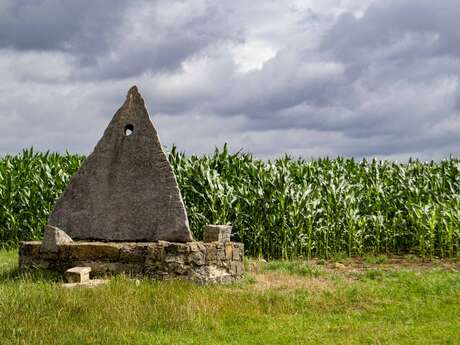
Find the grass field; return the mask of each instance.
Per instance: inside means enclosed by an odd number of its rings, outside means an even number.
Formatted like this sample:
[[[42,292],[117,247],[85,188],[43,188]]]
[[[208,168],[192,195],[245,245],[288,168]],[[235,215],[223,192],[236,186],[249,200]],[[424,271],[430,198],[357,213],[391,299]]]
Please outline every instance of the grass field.
[[[136,281],[124,276],[115,277],[106,285],[92,289],[65,289],[59,286],[60,277],[41,271],[20,272],[17,268],[17,254],[12,251],[0,251],[0,344],[280,344],[459,344],[460,335],[460,262],[456,260],[431,261],[425,262],[411,256],[404,258],[370,257],[332,261],[275,261],[269,262],[247,261],[247,277],[241,283],[225,286],[200,286],[181,281],[158,282],[147,280]]]

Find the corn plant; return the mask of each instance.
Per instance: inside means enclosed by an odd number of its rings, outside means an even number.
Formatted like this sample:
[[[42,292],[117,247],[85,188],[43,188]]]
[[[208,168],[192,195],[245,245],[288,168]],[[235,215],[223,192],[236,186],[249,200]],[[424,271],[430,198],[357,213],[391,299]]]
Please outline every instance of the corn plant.
[[[272,258],[322,257],[326,258],[345,253],[350,256],[372,254],[397,254],[412,253],[427,257],[453,257],[460,253],[460,159],[452,158],[438,162],[422,162],[414,159],[406,163],[387,161],[324,158],[308,161],[285,156],[275,160],[264,161],[253,158],[249,153],[239,152],[231,154],[226,146],[210,155],[187,156],[172,146],[169,157],[182,192],[194,237],[201,240],[203,226],[208,223],[227,223],[233,225],[233,240],[244,242],[248,255]],[[7,155],[0,159],[0,244],[4,246],[16,245],[19,240],[39,239],[51,208],[84,158],[78,155],[34,152],[30,148],[15,156]]]

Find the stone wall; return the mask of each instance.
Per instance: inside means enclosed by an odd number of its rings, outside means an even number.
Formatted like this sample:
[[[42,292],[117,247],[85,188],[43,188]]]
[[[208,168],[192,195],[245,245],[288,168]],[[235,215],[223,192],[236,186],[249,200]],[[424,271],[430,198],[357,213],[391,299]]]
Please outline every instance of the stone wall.
[[[32,267],[39,267],[62,272],[69,268],[77,266],[86,266],[91,267],[93,273],[107,274],[125,273],[136,276],[146,276],[158,279],[185,278],[199,283],[222,282],[230,282],[241,278],[243,271],[244,248],[242,243],[228,242],[213,242],[207,243],[199,242],[177,243],[163,241],[143,243],[87,242],[75,242],[59,245],[56,252],[41,251],[41,242],[33,242],[21,242],[19,250],[21,268]]]

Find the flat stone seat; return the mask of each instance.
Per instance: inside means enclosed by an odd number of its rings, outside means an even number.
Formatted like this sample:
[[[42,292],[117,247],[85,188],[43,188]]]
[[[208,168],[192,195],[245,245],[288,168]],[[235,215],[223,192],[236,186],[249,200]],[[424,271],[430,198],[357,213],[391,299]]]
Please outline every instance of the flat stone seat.
[[[64,276],[65,281],[68,283],[85,283],[89,282],[89,274],[91,271],[91,267],[74,267],[65,271]]]

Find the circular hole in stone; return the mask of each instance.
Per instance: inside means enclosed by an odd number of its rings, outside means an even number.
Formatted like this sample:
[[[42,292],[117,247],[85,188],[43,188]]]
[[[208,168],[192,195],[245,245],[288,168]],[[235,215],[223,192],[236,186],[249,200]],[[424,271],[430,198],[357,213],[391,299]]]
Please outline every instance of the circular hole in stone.
[[[133,125],[129,124],[128,123],[125,127],[124,132],[125,136],[130,136],[133,132],[134,128]]]

